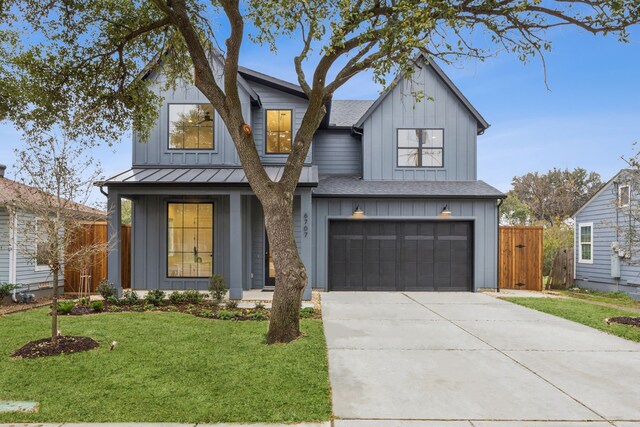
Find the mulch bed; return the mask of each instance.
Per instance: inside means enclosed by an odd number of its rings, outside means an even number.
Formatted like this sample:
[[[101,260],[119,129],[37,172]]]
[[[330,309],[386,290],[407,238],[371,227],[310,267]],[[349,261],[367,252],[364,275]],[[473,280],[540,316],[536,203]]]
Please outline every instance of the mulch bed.
[[[30,303],[23,303],[17,304],[12,302],[4,305],[0,305],[0,315],[6,315],[26,311],[32,309],[41,307],[49,305],[52,301],[50,299],[42,298]]]
[[[607,323],[615,323],[633,326],[638,327],[640,327],[640,317],[616,317],[612,318],[606,319]]]
[[[12,358],[34,358],[81,352],[91,350],[98,347],[99,343],[91,338],[87,337],[69,336],[60,336],[57,340],[57,345],[53,345],[50,338],[33,341],[25,345],[12,354]]]

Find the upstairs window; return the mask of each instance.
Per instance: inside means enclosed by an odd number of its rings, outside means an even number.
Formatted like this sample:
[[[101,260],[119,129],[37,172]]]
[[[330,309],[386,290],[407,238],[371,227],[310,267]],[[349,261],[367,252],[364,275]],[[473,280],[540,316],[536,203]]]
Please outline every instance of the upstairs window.
[[[169,149],[182,150],[214,150],[213,129],[213,123],[214,113],[213,106],[209,104],[169,104]]]
[[[291,152],[292,142],[292,110],[266,110],[266,154],[287,154]]]
[[[619,187],[618,192],[618,205],[620,208],[627,207],[630,205],[630,196],[631,198],[630,190],[630,186],[628,185],[623,185]]]
[[[593,263],[593,223],[579,223],[579,257],[578,262],[583,263]]]
[[[444,129],[398,129],[397,140],[397,167],[414,167],[437,168],[443,167],[444,151],[443,141],[444,139]]]

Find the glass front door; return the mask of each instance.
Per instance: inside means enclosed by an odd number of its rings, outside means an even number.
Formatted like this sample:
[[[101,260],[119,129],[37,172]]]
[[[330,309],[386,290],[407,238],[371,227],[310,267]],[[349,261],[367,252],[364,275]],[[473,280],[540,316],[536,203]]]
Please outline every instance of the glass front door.
[[[265,282],[264,287],[268,289],[275,287],[275,268],[273,260],[270,249],[269,240],[265,231]]]

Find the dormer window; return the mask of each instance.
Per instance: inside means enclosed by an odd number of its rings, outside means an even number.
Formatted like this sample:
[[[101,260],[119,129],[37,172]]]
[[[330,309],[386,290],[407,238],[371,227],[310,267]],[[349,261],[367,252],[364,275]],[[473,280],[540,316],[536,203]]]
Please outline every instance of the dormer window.
[[[624,207],[628,207],[630,204],[630,186],[628,185],[623,185],[618,188],[618,207],[622,208]]]
[[[291,152],[292,140],[292,110],[266,110],[266,154],[287,154]]]
[[[397,167],[413,167],[436,168],[443,167],[444,151],[443,141],[444,129],[433,129],[415,128],[413,129],[398,129],[397,138]]]
[[[214,140],[213,136],[214,120],[214,110],[212,104],[169,104],[168,108],[169,112],[169,149],[176,150],[210,150],[214,149]]]

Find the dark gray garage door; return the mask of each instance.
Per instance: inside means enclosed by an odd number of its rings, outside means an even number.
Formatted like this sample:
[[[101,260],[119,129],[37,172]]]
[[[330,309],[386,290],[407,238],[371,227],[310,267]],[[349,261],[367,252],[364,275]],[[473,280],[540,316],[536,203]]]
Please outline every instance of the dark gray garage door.
[[[453,221],[404,221],[341,220],[329,222],[329,290],[341,291],[472,291],[473,269],[473,257],[472,226],[471,222]]]

